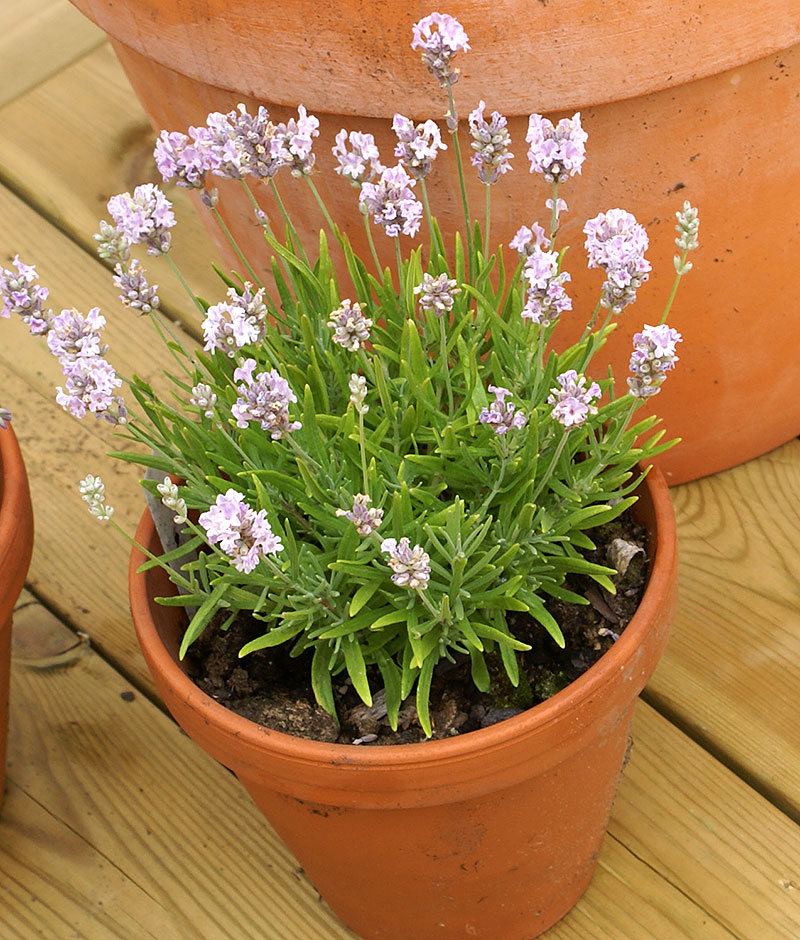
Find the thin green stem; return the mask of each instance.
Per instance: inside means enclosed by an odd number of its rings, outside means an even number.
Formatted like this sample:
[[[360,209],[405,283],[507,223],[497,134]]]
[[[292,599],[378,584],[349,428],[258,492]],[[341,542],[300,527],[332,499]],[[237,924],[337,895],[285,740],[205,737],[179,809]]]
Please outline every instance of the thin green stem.
[[[500,490],[503,482],[508,461],[508,450],[506,444],[503,449],[502,461],[499,469],[495,476],[495,481],[491,490],[481,505],[478,511],[479,518],[482,518],[488,511],[494,498]]]
[[[256,218],[269,229],[269,221],[265,213],[258,203],[245,178],[240,180],[248,197],[255,211]],[[265,221],[262,222],[262,216]]]
[[[563,434],[552,456],[546,472],[542,475],[536,488],[528,501],[535,503],[537,498],[545,486],[549,481],[566,444],[569,434],[568,430],[565,428]]]
[[[152,324],[156,331],[183,372],[189,376],[192,376],[192,370],[187,366],[186,361],[182,360],[177,354],[174,348],[166,342],[165,331],[166,331],[183,354],[186,360],[190,360],[188,354],[177,336],[172,329],[166,320],[163,327],[154,311],[151,310],[148,315]]]
[[[276,185],[274,178],[269,178],[269,186],[278,206],[282,216],[289,230],[292,240],[295,244],[295,246],[300,252],[304,261],[309,262],[303,245],[287,211]]]
[[[360,443],[361,459],[364,494],[369,496],[367,462],[364,423],[364,415],[363,411],[359,410],[359,439]]]
[[[589,320],[584,330],[579,342],[583,342],[589,335],[593,328],[602,305],[602,297],[597,303]]]
[[[491,185],[488,183],[485,184],[485,222],[484,245],[484,261],[488,258],[489,254],[490,236],[490,230],[491,216],[490,212],[491,200]]]
[[[416,592],[423,604],[426,608],[438,622],[441,617],[441,612],[435,608],[433,604],[426,595],[424,590],[417,588]]]
[[[431,210],[429,200],[426,184],[424,179],[420,179],[420,189],[426,217],[430,233],[430,252],[433,257],[434,250],[439,254],[444,255],[444,247],[441,243],[440,239],[437,235]]]
[[[440,358],[443,364],[448,401],[448,415],[452,417],[454,408],[454,402],[447,349],[447,337],[445,319],[443,314],[438,317],[440,325]]]
[[[558,224],[557,196],[558,188],[558,182],[554,180],[553,184],[551,213],[550,236],[550,249],[553,250]]]
[[[409,313],[405,300],[405,296],[403,274],[403,268],[402,255],[399,236],[394,236],[395,248],[395,254],[398,277],[398,294],[404,314],[408,317]]]
[[[194,304],[205,318],[206,311],[202,304],[195,294],[193,293],[178,267],[170,254],[166,254],[165,257],[173,272],[176,276],[184,289]]]
[[[339,238],[334,222],[327,209],[318,190],[310,176],[306,175],[304,177],[307,182],[327,224],[335,238]]]
[[[239,259],[258,287],[263,287],[263,284],[243,253],[235,239],[220,214],[216,208],[211,208],[212,215]]]
[[[473,255],[471,221],[467,197],[463,166],[458,135],[458,126],[452,90],[452,85],[448,83],[447,88],[449,107],[449,111],[454,127],[451,133],[456,160],[466,229],[468,251],[470,260],[470,278],[472,277]]]
[[[682,254],[677,272],[672,287],[671,291],[661,318],[658,325],[663,325],[666,321],[676,294],[679,284],[684,272],[681,270],[685,264],[688,253],[687,249]]]
[[[366,213],[363,217],[368,242],[376,269],[377,276],[380,280],[382,276],[382,268],[377,253],[372,234],[369,217]]]

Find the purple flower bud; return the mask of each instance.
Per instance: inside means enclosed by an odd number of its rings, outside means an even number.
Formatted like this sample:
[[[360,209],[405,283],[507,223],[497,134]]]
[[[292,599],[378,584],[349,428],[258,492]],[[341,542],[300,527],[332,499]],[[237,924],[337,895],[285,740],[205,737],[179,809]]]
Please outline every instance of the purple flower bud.
[[[2,301],[0,316],[7,318],[13,313],[18,315],[29,327],[31,333],[38,334],[47,332],[53,311],[42,306],[50,294],[48,289],[35,283],[38,279],[35,267],[21,262],[18,254],[13,261],[16,272],[0,267],[0,297]]]
[[[525,305],[521,313],[522,317],[542,326],[550,326],[564,311],[572,309],[572,302],[562,285],[571,280],[569,272],[558,272],[558,252],[548,251],[537,245],[525,257],[523,274],[529,285]]]
[[[421,49],[423,62],[442,85],[453,85],[458,79],[459,69],[450,67],[450,62],[455,54],[460,51],[467,52],[470,48],[467,35],[460,23],[452,16],[435,12],[414,23],[413,32],[412,49]]]
[[[356,526],[358,534],[363,537],[367,537],[381,525],[384,510],[376,508],[369,508],[372,499],[367,495],[359,493],[355,495],[352,510],[336,509],[336,515],[345,517]]]
[[[212,135],[207,127],[189,127],[189,136],[178,132],[162,130],[159,138],[155,145],[154,156],[157,167],[165,183],[175,178],[179,186],[201,189],[205,184],[206,174],[219,168],[221,161],[214,148]]]
[[[429,273],[425,273],[421,284],[414,287],[414,295],[420,295],[420,307],[427,312],[434,312],[437,316],[441,316],[452,311],[456,294],[460,293],[461,289],[456,286],[457,280],[448,278],[447,273],[443,273],[435,277]]]
[[[231,408],[231,413],[236,420],[238,428],[246,428],[251,421],[258,421],[262,429],[269,432],[272,439],[277,440],[302,427],[300,422],[291,422],[289,418],[289,404],[298,401],[287,382],[275,369],[253,375],[256,365],[255,359],[248,359],[234,371],[234,380],[241,383],[236,387],[239,397]]]
[[[256,567],[261,557],[283,551],[281,538],[274,534],[268,521],[265,510],[255,511],[245,502],[242,494],[231,488],[224,494],[219,494],[211,507],[199,516],[199,523],[206,531],[209,543],[220,547],[237,570],[248,573]]]
[[[58,386],[56,400],[59,405],[74,416],[80,419],[89,411],[116,424],[125,424],[127,416],[122,399],[114,394],[114,390],[122,384],[111,365],[99,356],[84,356],[62,361],[62,370],[65,378],[66,391]]]
[[[397,586],[407,587],[412,590],[423,590],[427,588],[430,575],[430,557],[418,544],[411,547],[408,537],[402,537],[399,543],[393,538],[384,539],[381,544],[381,551],[389,555],[387,563],[393,572],[391,579]]]
[[[639,398],[652,397],[660,392],[660,385],[664,382],[667,372],[674,368],[675,363],[679,361],[676,351],[676,344],[682,341],[681,333],[665,324],[656,326],[645,325],[641,332],[635,334],[633,338],[634,348],[631,357],[629,367],[633,375],[627,379],[631,396]]]
[[[510,402],[506,403],[504,399],[512,393],[508,389],[488,384],[488,392],[495,394],[495,400],[480,412],[479,419],[481,423],[489,424],[497,435],[504,435],[511,429],[518,429],[524,426],[527,420],[525,414]]]
[[[228,301],[210,306],[202,325],[205,340],[204,349],[208,351],[219,350],[232,357],[242,346],[260,343],[265,334],[267,325],[267,308],[263,301],[264,293],[263,287],[253,294],[251,282],[245,282],[243,291],[240,295],[233,287],[228,290]]]
[[[394,115],[392,126],[398,138],[398,143],[394,152],[400,163],[415,180],[424,179],[429,174],[438,152],[448,148],[442,141],[440,130],[435,122],[431,120],[418,124],[398,113]]]
[[[590,386],[586,387],[586,377],[575,370],[569,370],[557,377],[558,387],[552,389],[546,403],[553,405],[552,416],[567,429],[583,424],[590,415],[597,414],[596,402],[602,394],[599,385],[593,381]]]
[[[123,304],[139,311],[143,314],[147,314],[160,307],[160,299],[157,293],[158,285],[149,285],[139,261],[134,259],[126,267],[119,263],[115,267],[114,283],[121,291],[119,298]]]
[[[646,231],[629,212],[616,207],[587,221],[582,232],[587,236],[585,246],[588,256],[588,267],[602,267],[608,276],[603,286],[602,305],[617,313],[636,299],[636,290],[648,279],[651,266],[644,254],[650,244]]]
[[[408,174],[403,166],[398,165],[384,170],[376,183],[364,183],[361,188],[360,201],[361,210],[372,215],[374,223],[383,226],[387,235],[396,238],[400,233],[414,237],[420,226],[424,207],[414,196],[412,188],[416,183]]]
[[[380,160],[380,155],[372,134],[350,131],[349,136],[346,130],[342,129],[336,136],[332,152],[338,163],[335,172],[357,183],[372,179],[377,176],[385,169]],[[346,145],[349,141],[350,148],[349,152]]]
[[[191,404],[203,410],[204,416],[212,419],[214,412],[213,410],[217,401],[217,397],[210,385],[203,383],[199,383],[192,388],[192,393],[190,399]]]
[[[84,318],[76,309],[64,310],[52,318],[47,337],[48,346],[52,354],[62,362],[81,357],[100,357],[105,354],[107,347],[101,343],[100,331],[106,326],[106,320],[100,313],[99,308],[93,307]]]
[[[319,136],[319,120],[313,115],[308,115],[304,106],[300,105],[298,109],[298,119],[291,118],[286,124],[279,124],[275,129],[276,138],[279,142],[286,165],[291,166],[291,174],[296,177],[310,174],[315,162],[315,156],[312,152],[313,139]]]
[[[112,197],[108,203],[108,210],[114,220],[118,233],[132,244],[145,244],[149,254],[158,255],[169,251],[171,236],[168,230],[176,224],[171,204],[158,187],[153,184],[144,184],[136,187],[132,196],[127,192]]]
[[[530,115],[526,139],[530,146],[528,153],[531,164],[531,172],[540,172],[548,182],[565,182],[570,175],[580,174],[585,157],[585,143],[588,137],[581,124],[579,111],[571,119],[564,118],[554,127],[551,121],[538,114]]]
[[[350,299],[344,299],[340,307],[331,312],[328,326],[334,329],[333,341],[351,352],[357,352],[369,339],[369,331],[373,324],[372,320],[364,316],[358,302],[351,303]]]
[[[472,165],[478,167],[478,177],[487,185],[495,183],[501,175],[512,169],[510,162],[514,156],[509,149],[511,141],[507,126],[506,118],[496,111],[492,112],[491,122],[487,122],[484,117],[485,102],[481,100],[478,107],[469,114],[470,133],[473,139],[471,146],[475,152],[471,160]]]

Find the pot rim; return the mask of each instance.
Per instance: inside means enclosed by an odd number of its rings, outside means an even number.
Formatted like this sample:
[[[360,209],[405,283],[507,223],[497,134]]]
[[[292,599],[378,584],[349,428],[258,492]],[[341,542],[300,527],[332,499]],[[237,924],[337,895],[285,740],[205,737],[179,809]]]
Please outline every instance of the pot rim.
[[[315,741],[266,728],[229,710],[202,691],[186,674],[164,645],[151,613],[146,574],[136,572],[144,557],[136,545],[132,550],[130,569],[130,599],[136,630],[143,648],[158,661],[163,677],[177,697],[184,699],[202,714],[204,722],[217,725],[241,744],[260,749],[267,747],[278,757],[306,764],[358,765],[377,770],[397,770],[405,766],[472,758],[477,750],[487,752],[506,747],[511,740],[534,732],[563,719],[564,713],[601,696],[603,689],[629,667],[657,615],[660,598],[670,594],[677,558],[676,523],[666,481],[657,468],[651,468],[642,482],[651,504],[652,520],[650,552],[651,570],[642,600],[635,614],[615,644],[581,676],[551,698],[517,715],[490,726],[452,738],[374,748]],[[149,510],[145,509],[136,534],[136,542],[148,546],[156,536]]]
[[[0,430],[0,487],[2,491],[0,498],[0,571],[3,575],[3,582],[0,591],[0,627],[4,625],[10,616],[24,584],[32,554],[33,542],[33,515],[27,475],[21,451],[11,424]]]

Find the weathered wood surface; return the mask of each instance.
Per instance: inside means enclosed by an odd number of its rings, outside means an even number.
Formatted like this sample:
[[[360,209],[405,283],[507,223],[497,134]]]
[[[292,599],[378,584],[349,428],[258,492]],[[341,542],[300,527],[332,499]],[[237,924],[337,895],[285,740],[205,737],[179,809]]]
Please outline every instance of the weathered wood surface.
[[[0,35],[0,106],[16,98],[58,72],[88,52],[105,42],[105,35],[65,0],[14,0],[3,4],[2,15],[2,31]]]
[[[61,940],[68,936],[95,938],[251,938],[261,940],[343,940],[354,935],[337,924],[233,777],[194,746],[167,717],[39,604],[24,596],[15,618],[8,800],[0,821],[0,894],[8,936],[25,940],[34,934]],[[546,935],[549,940],[779,940],[793,940],[800,929],[800,833],[798,827],[642,702],[638,707],[633,755],[621,787],[595,879],[576,909]],[[96,578],[87,587],[87,594],[103,591]]]

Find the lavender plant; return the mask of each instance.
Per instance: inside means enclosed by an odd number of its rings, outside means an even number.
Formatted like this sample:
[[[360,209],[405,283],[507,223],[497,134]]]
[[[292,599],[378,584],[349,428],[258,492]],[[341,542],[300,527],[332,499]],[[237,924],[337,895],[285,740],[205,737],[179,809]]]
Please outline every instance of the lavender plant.
[[[655,417],[634,420],[642,401],[657,394],[677,358],[678,333],[665,323],[675,290],[660,322],[636,332],[626,387],[621,394],[610,377],[588,377],[593,357],[649,276],[647,233],[629,212],[613,207],[585,224],[588,264],[605,272],[600,298],[579,342],[558,353],[549,344],[562,316],[574,316],[557,233],[566,204],[558,193],[584,163],[586,136],[578,114],[557,124],[532,114],[528,134],[530,170],[547,182],[546,225],[522,226],[509,246],[517,257],[509,269],[502,248],[490,251],[491,192],[513,166],[506,119],[480,101],[469,116],[471,162],[485,186],[485,220],[479,226],[468,206],[452,87],[459,75],[452,58],[469,49],[466,33],[453,18],[436,12],[415,24],[413,44],[447,96],[449,145],[433,120],[418,124],[396,114],[397,163],[386,167],[371,135],[342,129],[332,147],[337,173],[356,187],[373,257],[360,259],[331,219],[313,183],[318,121],[301,106],[296,120],[273,125],[265,108],[209,114],[206,126],[160,134],[154,157],[165,180],[198,189],[242,261],[242,276],[223,277],[222,299],[211,305],[192,294],[169,254],[174,215],[168,198],[152,183],[112,198],[96,239],[100,256],[112,262],[122,303],[150,318],[163,337],[157,289],[133,252],[135,245],[172,266],[202,316],[202,351],[165,337],[177,363],[169,401],[136,376],[130,382],[129,412],[101,336],[105,320],[98,310],[52,312],[34,269],[15,258],[14,270],[0,270],[3,316],[20,315],[58,357],[65,379],[56,401],[79,419],[91,411],[143,446],[144,453],[116,453],[156,472],[143,486],[170,511],[183,537],[180,546],[146,563],[165,566],[180,593],[162,601],[191,611],[181,656],[221,610],[224,631],[237,615],[250,615],[263,630],[239,655],[287,643],[293,655],[311,654],[311,683],[318,702],[334,715],[333,679],[345,673],[366,704],[381,685],[393,727],[402,702],[414,692],[420,725],[431,735],[428,701],[433,672],[442,661],[469,658],[473,682],[484,692],[490,688],[490,660],[502,665],[511,683],[519,683],[518,653],[528,648],[509,629],[508,611],[526,613],[563,646],[563,634],[544,603],[548,597],[587,604],[564,585],[568,574],[583,573],[613,593],[612,569],[586,560],[593,530],[633,505],[639,465],[665,448]],[[272,282],[262,285],[219,217],[211,176],[239,181],[253,200],[271,262]],[[440,152],[451,146],[458,164],[466,229],[445,246],[424,186]],[[325,222],[314,261],[307,259],[273,181],[282,170],[314,190]],[[677,216],[676,286],[697,243],[697,213],[687,202]],[[254,199],[250,183],[265,185],[278,201],[286,232],[275,232]],[[89,475],[80,492],[98,520],[112,519],[102,480]],[[395,241],[396,266],[381,267],[371,230]],[[347,277],[340,280],[330,259],[329,236],[346,263]],[[414,241],[425,220],[428,236],[424,245]]]

